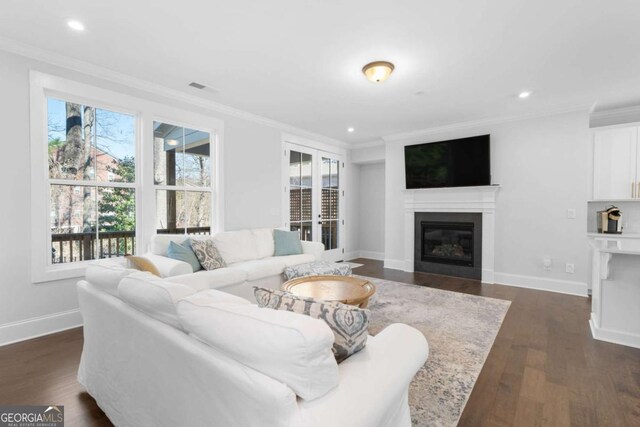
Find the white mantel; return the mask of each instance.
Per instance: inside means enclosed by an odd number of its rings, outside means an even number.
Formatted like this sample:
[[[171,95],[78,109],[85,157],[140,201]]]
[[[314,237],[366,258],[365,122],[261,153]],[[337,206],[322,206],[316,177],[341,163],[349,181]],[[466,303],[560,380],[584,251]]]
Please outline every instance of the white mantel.
[[[494,283],[495,243],[495,220],[494,216],[497,194],[500,186],[494,185],[492,186],[424,189],[410,190],[404,190],[404,206],[405,210],[404,239],[405,243],[404,258],[404,271],[414,272],[414,214],[429,212],[449,212],[482,213],[482,283]]]

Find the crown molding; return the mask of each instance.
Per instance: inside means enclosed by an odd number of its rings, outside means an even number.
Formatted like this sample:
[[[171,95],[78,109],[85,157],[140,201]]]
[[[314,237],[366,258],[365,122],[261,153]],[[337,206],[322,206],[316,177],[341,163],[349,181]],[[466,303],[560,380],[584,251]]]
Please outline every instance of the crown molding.
[[[360,143],[351,143],[351,149],[358,149],[371,148],[379,146],[384,146],[386,142],[382,139],[375,139],[377,140],[373,140]]]
[[[543,112],[529,114],[508,116],[481,119],[477,120],[455,123],[412,131],[384,136],[381,139],[387,143],[400,142],[414,139],[454,130],[464,129],[508,123],[564,114],[575,112],[583,112],[587,113],[592,106],[591,102],[590,104],[581,104],[568,107],[547,110]]]
[[[213,101],[205,99],[177,90],[173,89],[100,66],[49,51],[4,37],[0,37],[0,51],[6,52],[98,78],[114,83],[132,88],[163,97],[172,102],[179,101],[216,113],[220,113],[259,124],[278,129],[285,132],[297,135],[320,142],[347,149],[352,147],[348,143],[287,124]]]
[[[635,106],[626,107],[597,111],[593,111],[590,116],[590,128],[630,123],[635,123],[640,121],[640,105]]]

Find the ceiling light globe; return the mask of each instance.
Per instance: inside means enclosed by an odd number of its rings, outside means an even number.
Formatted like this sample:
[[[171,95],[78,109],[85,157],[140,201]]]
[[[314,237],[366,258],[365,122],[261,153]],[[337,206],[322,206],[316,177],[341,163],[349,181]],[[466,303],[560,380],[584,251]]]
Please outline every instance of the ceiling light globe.
[[[376,83],[381,83],[388,79],[395,67],[392,63],[384,61],[378,61],[367,64],[363,67],[362,71],[369,81]]]

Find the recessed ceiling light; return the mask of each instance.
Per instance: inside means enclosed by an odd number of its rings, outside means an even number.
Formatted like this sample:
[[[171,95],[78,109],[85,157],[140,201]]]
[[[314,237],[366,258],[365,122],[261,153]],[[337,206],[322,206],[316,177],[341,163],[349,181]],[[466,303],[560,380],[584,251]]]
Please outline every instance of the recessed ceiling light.
[[[522,91],[518,96],[519,98],[524,99],[528,98],[531,94],[531,92],[529,91]]]
[[[166,141],[167,145],[172,146],[177,146],[179,142],[177,140],[173,139],[170,139]]]
[[[70,20],[66,22],[68,26],[75,31],[84,31],[85,27],[80,21],[74,20]]]
[[[353,133],[355,130],[356,129],[352,127],[348,127],[350,128],[347,128],[347,130],[349,133]]]
[[[385,61],[377,61],[368,64],[363,67],[362,71],[365,75],[369,81],[376,83],[381,83],[385,81],[391,74],[395,68],[393,64],[389,62]]]

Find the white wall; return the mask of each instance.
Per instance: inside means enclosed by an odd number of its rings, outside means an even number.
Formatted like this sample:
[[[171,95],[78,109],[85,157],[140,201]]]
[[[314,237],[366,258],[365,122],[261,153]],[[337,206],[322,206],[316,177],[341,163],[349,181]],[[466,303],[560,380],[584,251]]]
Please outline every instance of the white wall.
[[[492,183],[502,185],[497,197],[496,213],[495,260],[496,282],[567,292],[585,293],[588,274],[586,231],[587,227],[588,147],[590,142],[588,111],[482,126],[457,128],[386,143],[386,166],[385,255],[390,264],[403,260],[404,211],[403,206],[404,172],[403,147],[408,144],[430,142],[491,133],[491,155]],[[554,263],[551,271],[544,271],[542,267],[543,255],[550,255]],[[575,263],[575,274],[565,273],[565,263]],[[576,209],[577,219],[567,219],[567,208]]]
[[[30,219],[29,92],[29,71],[34,70],[66,78],[202,114],[208,114],[225,121],[223,156],[225,208],[225,229],[229,230],[252,227],[281,226],[281,164],[282,132],[277,128],[213,111],[162,96],[28,58],[0,51],[0,118],[3,131],[2,157],[4,161],[0,171],[0,181],[3,185],[0,209],[0,222],[3,228],[0,244],[0,344],[80,324],[75,286],[76,279],[36,284],[32,283],[30,277]]]
[[[358,225],[358,236],[360,256],[365,258],[380,259],[384,259],[385,243],[385,163],[361,164],[360,167],[359,204]]]

